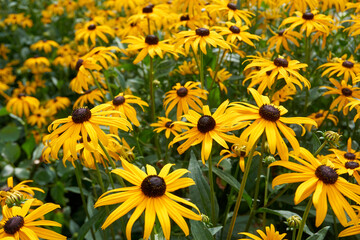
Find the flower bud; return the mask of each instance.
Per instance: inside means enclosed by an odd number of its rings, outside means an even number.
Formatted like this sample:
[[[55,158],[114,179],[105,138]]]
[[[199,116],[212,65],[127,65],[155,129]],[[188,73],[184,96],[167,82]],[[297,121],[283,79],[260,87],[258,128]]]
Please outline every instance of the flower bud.
[[[297,215],[294,215],[292,216],[287,219],[287,223],[289,227],[295,228],[295,229],[299,227],[302,220],[301,217]]]

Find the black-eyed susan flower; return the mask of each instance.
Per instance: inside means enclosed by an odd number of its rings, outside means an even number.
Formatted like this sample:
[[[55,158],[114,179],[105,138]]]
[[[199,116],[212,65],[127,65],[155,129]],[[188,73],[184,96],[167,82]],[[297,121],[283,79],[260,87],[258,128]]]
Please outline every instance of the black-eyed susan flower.
[[[280,28],[288,24],[292,24],[287,29],[292,30],[298,26],[302,26],[300,28],[300,33],[302,33],[306,30],[306,36],[309,37],[312,32],[322,32],[328,34],[329,34],[330,30],[330,26],[331,28],[334,22],[332,18],[323,14],[318,14],[318,10],[314,10],[310,12],[305,12],[303,13],[299,11],[295,12],[296,16],[294,17],[289,17],[283,20],[280,26],[278,27]]]
[[[191,58],[193,59],[190,61],[184,61],[180,66],[179,64],[178,69],[173,70],[173,72],[171,72],[171,74],[176,73],[178,73],[184,76],[187,75],[198,75],[199,73],[199,72],[195,59]]]
[[[327,200],[330,204],[333,211],[342,225],[347,227],[348,223],[347,216],[349,216],[352,221],[357,222],[358,218],[354,210],[344,196],[348,197],[358,203],[360,202],[360,186],[347,182],[344,178],[340,177],[329,161],[323,162],[313,156],[308,150],[301,148],[299,157],[292,155],[292,156],[298,163],[287,161],[276,161],[269,166],[282,166],[296,172],[292,173],[286,173],[276,177],[272,183],[273,187],[281,184],[288,183],[302,182],[297,189],[295,193],[294,201],[296,205],[301,202],[312,194],[312,201],[316,210],[316,219],[315,223],[316,227],[320,226],[325,219],[328,209]]]
[[[275,51],[277,52],[281,51],[280,50],[281,45],[285,50],[290,51],[290,49],[288,43],[289,41],[293,43],[296,47],[299,47],[299,43],[298,43],[297,39],[301,40],[302,39],[302,35],[299,33],[298,32],[287,29],[281,30],[276,33],[270,28],[271,32],[275,35],[268,39],[267,44],[269,45],[268,47],[268,51],[274,47],[275,45]]]
[[[255,14],[251,12],[246,10],[242,10],[238,9],[236,4],[229,0],[225,0],[227,1],[215,1],[215,2],[211,4],[206,6],[206,10],[211,14],[215,13],[219,15],[221,17],[225,17],[226,21],[231,21],[233,18],[237,24],[238,23],[243,26],[242,21],[244,21],[246,25],[251,26],[251,23],[250,18]]]
[[[106,43],[109,43],[109,41],[105,34],[112,36],[110,37],[114,37],[115,33],[113,29],[106,25],[97,25],[96,22],[92,21],[87,23],[86,23],[83,28],[76,31],[75,34],[75,40],[77,41],[84,40],[85,45],[88,45],[88,41],[90,38],[92,45],[96,45],[96,38],[98,37]]]
[[[1,45],[0,43],[0,56],[5,60],[7,60],[8,59],[7,54],[8,53],[11,51],[2,43]]]
[[[260,237],[250,233],[244,232],[238,233],[244,235],[245,235],[248,237],[249,237],[254,240],[283,240],[286,235],[286,233],[281,234],[277,231],[276,231],[274,226],[272,223],[269,228],[268,225],[265,229],[265,233],[261,230],[256,230]],[[243,238],[242,238],[238,240],[247,240]]]
[[[76,92],[81,94],[83,92],[88,90],[89,89],[89,85],[95,85],[95,83],[92,74],[96,77],[95,75],[97,70],[98,71],[102,69],[102,67],[98,64],[97,64],[95,59],[94,59],[90,57],[84,59],[80,58],[78,60],[75,68],[78,72],[76,78],[74,78],[70,84],[71,89]],[[91,71],[96,70],[93,72]]]
[[[179,9],[181,13],[185,14],[189,14],[190,17],[195,16],[201,14],[202,10],[206,4],[206,1],[204,0],[174,0],[172,4],[174,7],[174,9]]]
[[[112,116],[107,118],[107,116],[118,113],[115,111],[100,111],[99,106],[90,110],[87,108],[80,108],[73,110],[72,115],[65,118],[56,120],[49,125],[48,130],[50,133],[46,140],[51,149],[51,157],[56,159],[60,148],[64,145],[64,147],[67,143],[73,157],[77,155],[76,146],[79,136],[81,136],[84,144],[90,151],[96,149],[99,145],[98,141],[101,141],[105,146],[109,143],[106,135],[100,127],[100,125],[114,127],[126,131],[132,130],[132,126],[125,118]]]
[[[149,105],[139,97],[130,94],[120,93],[116,96],[115,96],[113,100],[98,106],[98,109],[101,110],[107,111],[112,110],[118,111],[117,115],[111,114],[114,116],[119,116],[123,114],[127,118],[136,126],[140,126],[140,122],[138,121],[136,111],[132,104],[135,104],[141,107],[141,108],[144,112],[144,106],[148,107]],[[110,131],[115,133],[117,133],[117,129],[116,131]]]
[[[156,215],[159,221],[166,239],[170,239],[171,228],[170,217],[182,229],[186,236],[189,234],[189,229],[183,217],[199,221],[202,217],[184,206],[184,205],[192,207],[200,213],[198,209],[194,204],[179,197],[171,193],[176,190],[190,186],[195,184],[193,180],[189,178],[180,178],[189,171],[185,169],[178,169],[169,174],[172,164],[166,164],[157,175],[155,168],[149,165],[146,165],[147,173],[143,172],[137,167],[122,159],[122,163],[123,169],[116,169],[111,172],[120,176],[135,186],[115,189],[105,193],[99,198],[95,204],[96,208],[101,206],[120,203],[123,203],[113,211],[107,218],[101,228],[104,229],[118,219],[126,214],[134,208],[136,209],[132,214],[126,226],[126,233],[127,239],[131,240],[131,230],[134,223],[145,210],[145,222],[143,238],[148,239],[153,229]]]
[[[50,63],[48,59],[44,57],[40,57],[36,56],[28,59],[24,62],[24,66],[28,67],[34,75],[35,74],[39,74],[47,72],[49,72],[52,70],[49,68],[50,64]]]
[[[360,35],[360,30],[359,32],[360,24],[360,19],[358,15],[351,15],[351,19],[345,20],[342,22],[344,23],[348,22],[352,24],[352,25],[344,29],[344,32],[348,32],[348,36],[350,36],[354,37]],[[360,11],[360,4],[358,3],[348,3],[350,7],[348,8],[356,8],[356,12]],[[358,52],[356,51],[360,49],[360,44],[358,44],[354,52]],[[350,5],[350,4],[354,4],[355,5]]]
[[[223,82],[229,79],[232,75],[230,72],[226,71],[226,69],[224,68],[216,72],[216,76],[215,77],[215,72],[210,68],[208,68],[209,73],[211,77],[219,86],[221,91],[224,91],[226,95],[227,93],[227,89]]]
[[[339,233],[338,237],[341,237],[354,236],[356,235],[357,237],[360,233],[360,224],[356,225],[349,227],[345,229]]]
[[[298,86],[302,89],[303,87],[301,83],[303,83],[305,87],[310,88],[310,82],[297,71],[308,66],[307,64],[301,63],[296,60],[288,60],[280,56],[276,58],[272,61],[262,57],[254,56],[249,56],[250,63],[245,67],[244,71],[253,67],[257,67],[261,69],[253,72],[245,79],[246,81],[250,79],[252,82],[250,86],[253,86],[260,83],[259,90],[261,93],[267,86],[270,90],[275,83],[276,80],[283,78],[287,84],[294,84]]]
[[[190,107],[191,108],[198,112],[202,112],[201,107],[203,106],[202,99],[206,100],[208,92],[198,87],[201,84],[198,82],[187,81],[183,87],[179,82],[173,88],[173,90],[168,91],[165,96],[163,103],[165,110],[166,117],[174,107],[177,106],[177,113],[176,115],[178,120],[180,120],[181,116],[189,111]]]
[[[208,44],[214,47],[221,47],[222,49],[226,49],[231,50],[231,46],[224,40],[222,36],[215,31],[207,28],[197,28],[196,30],[182,31],[176,34],[174,40],[175,48],[181,47],[179,46],[184,46],[186,54],[188,54],[190,50],[190,45],[195,53],[197,53],[199,47],[202,52],[206,55],[207,53],[206,48]]]
[[[246,31],[250,28],[249,27],[245,25],[241,25],[241,23],[240,22],[234,23],[230,22],[226,22],[226,27],[213,27],[220,35],[225,36],[226,36],[226,41],[230,43],[234,44],[238,42],[244,42],[249,45],[253,47],[255,47],[255,46],[251,40],[255,40],[257,41],[262,38],[261,37],[254,34],[252,34]]]
[[[273,104],[278,105],[280,105],[281,102],[285,102],[294,98],[290,96],[296,95],[295,94],[297,93],[295,85],[291,84],[287,84],[289,85],[286,85],[282,88],[280,90],[276,91],[272,97],[272,100]],[[258,91],[261,95],[262,94],[259,90],[260,88],[259,86]]]
[[[347,151],[343,151],[338,149],[329,149],[329,151],[332,151],[335,155],[333,159],[334,166],[337,170],[337,172],[339,175],[343,174],[348,173],[349,176],[354,176],[355,180],[356,179],[357,183],[360,183],[360,152],[355,151],[357,150],[352,149],[352,142],[351,138],[349,138],[347,144]]]
[[[103,98],[104,98],[103,94],[99,89],[96,89],[92,90],[88,90],[83,93],[75,102],[74,104],[74,108],[82,107],[86,105],[88,105],[88,103],[93,104],[95,104],[95,100],[96,101],[100,103],[103,102]]]
[[[45,125],[47,125],[47,118],[53,115],[55,113],[50,111],[52,110],[41,107],[39,107],[32,112],[34,113],[27,118],[27,122],[32,126],[37,125],[38,128],[40,128]]]
[[[51,109],[52,112],[56,113],[60,110],[66,109],[71,103],[69,99],[70,98],[58,96],[51,99],[45,104],[45,108],[50,109]]]
[[[323,124],[324,120],[328,119],[329,120],[333,122],[335,126],[338,124],[339,120],[336,116],[330,113],[329,112],[328,110],[324,110],[320,109],[320,110],[316,112],[309,115],[308,118],[314,119],[318,126],[319,126]],[[312,127],[312,125],[305,125],[308,131],[311,131]]]
[[[49,203],[42,205],[29,213],[30,208],[34,200],[35,199],[28,199],[22,207],[14,206],[10,208],[6,205],[3,207],[2,212],[3,218],[1,222],[5,224],[0,229],[0,238],[3,239],[19,240],[20,239],[36,239],[40,238],[50,240],[66,240],[66,237],[56,232],[45,228],[41,228],[40,226],[46,226],[61,227],[62,225],[58,222],[47,220],[38,220],[39,218],[43,218],[44,215],[56,209],[60,208],[60,206],[55,204]]]
[[[354,86],[346,83],[348,82],[344,80],[342,80],[340,84],[339,82],[332,78],[328,79],[335,87],[336,88],[325,86],[321,86],[327,89],[328,91],[323,93],[323,96],[331,94],[338,94],[339,96],[334,100],[330,106],[330,109],[335,109],[340,112],[343,108],[343,114],[347,116],[349,109],[350,105],[347,105],[348,103],[356,98],[360,98],[360,88]]]
[[[34,197],[35,193],[34,191],[38,191],[44,193],[42,189],[35,187],[28,186],[27,183],[30,183],[34,181],[30,180],[26,180],[14,185],[13,178],[14,177],[9,177],[7,180],[7,185],[0,188],[0,205],[3,206],[5,205],[7,199],[10,197],[10,198],[15,195],[18,196],[23,196],[24,199],[30,199]]]
[[[232,134],[226,134],[228,132],[242,128],[248,124],[247,122],[238,122],[233,111],[228,111],[229,101],[227,100],[222,103],[212,115],[209,108],[210,107],[206,105],[202,107],[202,115],[190,109],[184,116],[188,122],[178,122],[179,124],[190,127],[190,129],[175,137],[170,144],[170,146],[177,142],[185,140],[177,149],[179,154],[183,154],[189,147],[202,143],[201,158],[204,165],[211,153],[213,141],[214,140],[224,148],[229,149],[227,142],[235,143],[239,141],[239,138]]]
[[[60,45],[56,42],[52,40],[41,40],[31,45],[30,48],[32,50],[36,50],[40,51],[42,50],[46,53],[48,53],[52,51],[52,48],[58,48],[59,46]]]
[[[307,0],[287,0],[286,3],[290,9],[290,14],[297,10],[298,11],[305,12],[307,9],[308,8],[311,10],[313,10],[317,8],[319,3],[317,2],[319,1]],[[284,2],[279,2],[282,3]]]
[[[144,0],[128,0],[130,1],[115,0],[114,2],[114,6],[116,10],[120,12],[124,9],[134,9],[135,7],[140,5],[144,3]]]
[[[338,77],[343,76],[344,80],[347,82],[350,76],[351,78],[353,83],[355,83],[354,79],[356,78],[356,75],[360,73],[360,63],[357,63],[353,58],[353,56],[346,60],[347,57],[348,56],[344,55],[340,58],[333,58],[332,61],[321,65],[319,68],[326,68],[323,72],[321,76],[324,76],[328,74],[329,77],[333,76],[335,73],[337,78]]]
[[[33,23],[29,16],[25,16],[25,14],[23,13],[19,13],[15,14],[10,14],[5,18],[3,22],[7,25],[18,25],[22,27],[23,28],[27,27],[31,28],[33,25]]]
[[[178,56],[179,50],[176,50],[173,45],[166,43],[168,42],[167,40],[161,41],[160,42],[158,37],[154,35],[147,35],[145,38],[143,37],[128,36],[125,40],[121,41],[124,43],[128,43],[129,44],[127,48],[128,51],[140,50],[139,54],[137,56],[133,62],[135,64],[136,64],[141,61],[148,55],[152,58],[153,58],[157,55],[161,58],[163,58],[165,52],[166,53],[170,53],[176,56]]]
[[[29,113],[32,112],[39,107],[40,103],[38,99],[34,97],[25,95],[23,92],[12,97],[8,102],[6,106],[7,111],[8,111],[20,117],[24,115],[27,117],[31,114]]]
[[[109,47],[97,47],[93,48],[90,52],[85,55],[81,57],[81,59],[85,59],[90,58],[94,59],[94,61],[100,64],[103,68],[108,69],[109,65],[113,66],[117,64],[116,63],[118,59],[115,53],[113,52],[119,51],[121,50],[117,47],[113,46]]]
[[[347,5],[348,0],[322,0],[322,10],[323,12],[334,7],[335,5],[336,12],[343,12],[345,9],[346,3]]]
[[[271,154],[275,155],[275,151],[277,148],[279,156],[283,160],[288,160],[288,149],[280,133],[281,132],[293,147],[295,154],[299,154],[300,146],[295,136],[295,132],[289,127],[284,124],[297,124],[303,128],[303,135],[305,130],[301,124],[308,124],[317,126],[316,122],[310,118],[302,117],[291,117],[289,118],[281,117],[288,112],[283,106],[278,106],[271,104],[269,98],[258,93],[255,89],[250,88],[248,89],[256,101],[257,106],[242,102],[231,104],[234,106],[233,111],[239,113],[235,120],[240,121],[256,120],[243,131],[240,137],[240,141],[244,141],[248,140],[248,145],[253,146],[264,132],[266,136]],[[248,153],[251,148],[247,148],[245,153]]]
[[[180,135],[178,134],[182,132],[182,130],[188,130],[188,127],[180,125],[176,122],[173,122],[171,119],[163,117],[158,117],[158,122],[150,124],[150,126],[154,127],[156,128],[152,131],[159,133],[165,130],[165,137],[168,138],[169,138],[171,133],[175,136]]]

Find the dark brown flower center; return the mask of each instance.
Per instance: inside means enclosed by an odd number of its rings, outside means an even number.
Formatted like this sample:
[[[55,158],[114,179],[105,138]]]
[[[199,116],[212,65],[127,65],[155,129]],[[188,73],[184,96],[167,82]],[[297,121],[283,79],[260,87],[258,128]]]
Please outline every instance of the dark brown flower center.
[[[95,24],[91,24],[88,26],[88,30],[95,30],[96,29],[96,25]]]
[[[131,23],[130,26],[133,27],[137,26],[137,23]]]
[[[270,71],[266,71],[267,76],[270,76],[272,72],[272,70],[268,70]]]
[[[259,114],[263,119],[274,122],[278,120],[280,117],[280,112],[277,108],[273,106],[268,104],[265,104],[261,106],[259,110]]]
[[[92,90],[87,90],[87,92],[86,90],[84,94],[88,94],[92,92]]]
[[[333,184],[337,181],[338,177],[338,175],[335,170],[330,167],[325,165],[322,165],[316,168],[315,174],[323,183],[328,184]]]
[[[274,65],[280,67],[280,66],[283,67],[288,67],[288,61],[286,59],[282,58],[275,58],[274,61]]]
[[[184,87],[182,87],[178,89],[177,92],[176,92],[179,97],[185,97],[188,93],[188,89]]]
[[[319,118],[323,117],[323,114],[321,113],[319,113],[315,115],[315,118]]]
[[[354,65],[354,63],[346,60],[342,63],[342,66],[348,68],[352,68]]]
[[[41,117],[41,114],[38,114],[35,116],[40,117]]]
[[[351,90],[348,88],[342,88],[342,90],[341,91],[344,96],[351,96],[352,94],[352,90]]]
[[[142,192],[148,197],[160,197],[164,195],[166,190],[166,184],[163,178],[156,175],[149,175],[142,181],[141,188]]]
[[[302,17],[303,19],[308,20],[312,20],[314,18],[314,14],[310,12],[307,12],[303,14]]]
[[[198,130],[202,133],[206,133],[214,129],[216,125],[216,122],[214,118],[208,115],[204,115],[199,118],[197,125]]]
[[[240,28],[238,28],[238,27],[234,25],[230,27],[229,30],[233,33],[237,34],[240,33]]]
[[[16,217],[9,218],[6,222],[4,226],[4,229],[5,233],[10,234],[14,234],[19,231],[22,226],[24,225],[24,218],[21,216],[14,216]]]
[[[199,28],[195,30],[196,34],[196,35],[204,37],[205,36],[209,36],[210,32],[209,29],[205,28]]]
[[[143,8],[142,11],[144,13],[152,13],[153,11],[154,4],[153,6],[153,4],[149,4],[149,5]]]
[[[347,162],[345,163],[345,167],[348,169],[354,169],[359,167],[359,163],[352,161]]]
[[[283,36],[283,34],[285,31],[286,30],[282,30],[278,32],[278,36]]]
[[[180,21],[186,21],[190,20],[189,15],[184,15],[180,17]]]
[[[235,11],[236,9],[237,11],[237,7],[236,4],[232,3],[228,3],[227,6],[228,8]]]
[[[348,152],[344,154],[344,157],[349,160],[355,160],[356,157],[355,154]]]
[[[91,111],[87,108],[77,108],[79,109],[75,109],[72,113],[72,119],[74,123],[82,123],[89,120],[91,117]]]
[[[172,128],[173,126],[173,122],[171,121],[167,122],[166,121],[165,127],[168,128]]]
[[[113,105],[117,106],[122,105],[125,101],[125,97],[123,96],[117,96],[119,97],[115,97],[113,100]]]
[[[147,35],[145,39],[145,43],[146,43],[150,45],[157,45],[159,41],[158,37],[154,35]]]
[[[82,65],[84,60],[82,59],[78,59],[78,60],[75,67],[76,70],[79,71],[79,69]]]
[[[25,97],[27,95],[25,93],[21,93],[16,96],[20,99],[22,98],[20,97]]]

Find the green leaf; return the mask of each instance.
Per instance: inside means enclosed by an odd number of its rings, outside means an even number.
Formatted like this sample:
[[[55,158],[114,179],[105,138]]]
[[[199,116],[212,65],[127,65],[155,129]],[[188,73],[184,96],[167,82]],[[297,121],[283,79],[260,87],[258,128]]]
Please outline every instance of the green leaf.
[[[211,233],[204,224],[203,222],[199,221],[190,220],[191,231],[192,235],[195,240],[205,240],[203,239],[209,240],[214,239]]]
[[[204,177],[194,153],[192,151],[191,153],[189,165],[189,177],[193,179],[195,183],[195,185],[189,187],[190,195],[190,197],[192,200],[200,210],[201,212],[206,214],[207,216],[211,216],[210,190],[210,188],[209,184],[205,178]],[[215,218],[217,218],[219,209],[217,201],[215,196]]]
[[[25,180],[29,178],[30,176],[30,171],[28,169],[20,168],[15,168],[15,176],[20,179],[23,180]]]
[[[311,141],[312,151],[313,153],[317,151],[317,149],[321,146],[321,142],[318,137],[314,132],[312,135]]]
[[[307,238],[306,240],[323,240],[325,237],[327,233],[330,228],[330,226],[327,226],[323,228],[313,235]]]
[[[301,218],[301,216],[300,216],[296,213],[290,211],[282,210],[274,210],[266,208],[260,208],[259,207],[258,212],[264,212],[272,214],[283,217],[286,219],[292,216],[297,216]]]
[[[100,225],[100,223],[102,223],[105,218],[107,214],[106,213],[105,207],[103,207],[98,211],[89,219],[82,225],[79,231],[78,238],[78,240],[83,240],[88,231],[90,231],[90,228],[94,226],[95,233],[98,228],[96,225]]]
[[[13,174],[14,170],[14,169],[10,164],[6,164],[8,165],[5,165],[3,169],[1,171],[1,176],[6,177],[8,177]]]
[[[240,183],[230,174],[229,173],[224,171],[219,168],[215,167],[213,167],[213,171],[216,175],[229,184],[237,191],[239,191],[240,187]],[[208,167],[208,164],[205,165]]]
[[[18,140],[20,136],[20,130],[14,125],[7,125],[7,126],[1,129],[0,132],[0,141],[5,142],[14,142]]]
[[[13,142],[7,142],[4,146],[2,150],[1,154],[4,158],[10,162],[15,163],[18,158],[20,157],[21,151],[21,150],[18,144]]]
[[[64,206],[66,205],[66,201],[64,196],[65,192],[65,188],[63,183],[59,181],[58,180],[55,184],[55,186],[51,187],[50,192],[51,197],[55,200],[54,201],[62,206]]]
[[[33,150],[35,149],[36,145],[35,139],[34,138],[32,134],[30,137],[28,137],[26,141],[21,145],[22,149],[26,152],[28,160],[29,158],[30,160]]]
[[[40,185],[45,185],[53,181],[54,177],[50,172],[45,169],[39,169],[35,174],[33,180]]]
[[[4,107],[0,109],[0,116],[5,116],[9,114],[9,113],[6,109],[5,107]]]

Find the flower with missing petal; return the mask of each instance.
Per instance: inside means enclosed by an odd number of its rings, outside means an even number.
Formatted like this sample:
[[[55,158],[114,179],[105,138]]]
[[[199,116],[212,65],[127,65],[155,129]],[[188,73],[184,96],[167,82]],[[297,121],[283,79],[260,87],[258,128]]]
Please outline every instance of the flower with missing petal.
[[[188,130],[188,127],[180,125],[176,122],[174,122],[170,119],[163,117],[158,117],[158,121],[159,122],[150,124],[151,127],[155,127],[154,132],[160,133],[161,132],[165,130],[165,137],[168,138],[170,137],[170,133],[171,133],[175,136],[179,135],[179,132],[182,132],[182,130]]]

